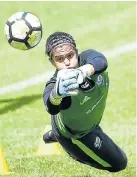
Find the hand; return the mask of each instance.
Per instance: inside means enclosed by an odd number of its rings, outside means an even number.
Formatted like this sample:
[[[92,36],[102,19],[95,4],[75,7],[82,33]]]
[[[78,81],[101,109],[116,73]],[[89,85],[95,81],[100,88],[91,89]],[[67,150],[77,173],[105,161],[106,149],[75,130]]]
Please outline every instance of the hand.
[[[69,96],[77,95],[78,93],[79,84],[78,84],[77,80],[78,76],[78,72],[76,72],[76,69],[62,69],[64,70],[60,70],[58,73],[57,78],[58,87],[57,92],[58,94],[64,96],[62,97],[67,96],[71,95]]]
[[[55,105],[59,105],[63,97],[67,96],[71,96],[78,95],[79,91],[78,89],[80,84],[85,81],[85,78],[88,77],[89,77],[94,74],[95,70],[93,66],[91,64],[87,64],[85,65],[80,67],[76,69],[63,69],[59,71],[58,70],[57,79],[54,89],[51,92],[50,97],[50,101]]]
[[[51,103],[55,105],[59,105],[61,102],[63,97],[68,96],[73,96],[78,95],[79,92],[78,87],[79,89],[79,85],[77,81],[78,77],[78,73],[80,73],[75,69],[63,69],[59,71],[58,71],[56,84],[55,85],[52,91],[51,91],[49,99],[50,99]]]
[[[85,65],[84,65],[76,69],[79,74],[78,75],[78,79],[77,79],[79,84],[80,84],[85,81],[85,78],[88,77],[89,77],[94,74],[95,70],[93,66],[91,64],[87,64]]]
[[[85,77],[82,71],[78,68],[78,70],[77,68],[75,72],[77,72],[77,83],[80,84],[84,82],[85,78]]]

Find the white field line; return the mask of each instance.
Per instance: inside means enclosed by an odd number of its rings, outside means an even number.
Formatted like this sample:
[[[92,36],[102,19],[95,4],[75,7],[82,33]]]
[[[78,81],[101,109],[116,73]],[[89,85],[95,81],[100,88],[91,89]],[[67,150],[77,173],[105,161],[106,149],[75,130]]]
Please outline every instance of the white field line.
[[[40,84],[40,83],[45,81],[46,83],[46,79],[47,80],[53,75],[54,71],[50,71],[46,72],[42,74],[37,75],[29,79],[22,81],[9,85],[5,86],[1,88],[0,89],[0,95],[3,95],[7,93],[17,91],[28,87],[34,85]],[[137,47],[135,46],[137,45],[136,42],[132,42],[132,43],[127,44],[117,48],[111,51],[102,52],[107,58],[112,57],[119,56],[117,55],[123,54],[136,50]]]

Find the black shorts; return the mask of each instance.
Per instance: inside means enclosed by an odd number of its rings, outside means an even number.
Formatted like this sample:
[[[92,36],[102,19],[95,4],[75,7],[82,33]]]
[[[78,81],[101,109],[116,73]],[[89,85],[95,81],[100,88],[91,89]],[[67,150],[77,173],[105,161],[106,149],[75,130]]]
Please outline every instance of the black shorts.
[[[57,128],[53,119],[52,120],[52,129],[55,136],[57,140],[66,152],[74,159],[80,162],[91,166],[99,169],[106,170],[113,172],[116,172],[124,169],[127,165],[127,158],[125,153],[105,134],[99,126],[95,127],[92,131],[83,137],[78,139],[69,139],[65,137],[61,134]]]

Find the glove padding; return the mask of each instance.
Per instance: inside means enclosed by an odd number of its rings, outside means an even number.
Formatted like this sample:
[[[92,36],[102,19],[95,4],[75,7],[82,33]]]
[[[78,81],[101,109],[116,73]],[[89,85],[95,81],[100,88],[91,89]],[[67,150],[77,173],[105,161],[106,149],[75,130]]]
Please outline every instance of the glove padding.
[[[92,72],[91,68],[91,64],[87,64],[85,65],[84,65],[74,70],[77,76],[77,83],[80,84],[84,82],[86,78],[86,77],[90,77],[94,72],[94,69]]]
[[[79,73],[75,70],[77,69],[65,69],[61,70],[58,72],[57,79],[58,86],[57,91],[58,95],[60,95],[64,97],[64,96],[68,96],[71,95],[69,96],[77,95],[78,93],[78,91],[79,85],[77,81],[78,75]]]
[[[59,105],[63,97],[69,96],[73,96],[78,95],[79,92],[78,87],[79,89],[79,84],[77,79],[78,79],[79,72],[75,69],[63,69],[59,71],[58,71],[56,84],[55,85],[52,91],[51,92],[49,99],[50,99],[51,103],[55,105]]]
[[[59,71],[58,72],[57,77],[57,81],[54,88],[51,93],[50,96],[50,101],[55,105],[59,105],[63,97],[67,96],[71,96],[78,95],[79,91],[78,89],[80,84],[84,82],[86,77],[90,77],[95,71],[94,72],[94,67],[92,70],[90,64],[86,64],[86,65],[80,67],[76,69],[63,69]]]
[[[67,96],[68,95],[77,95],[79,91],[78,88],[79,88],[79,84],[83,83],[85,80],[85,78],[90,76],[91,75],[89,66],[91,65],[88,64],[83,66],[82,66],[76,69],[64,69],[59,71],[57,77],[57,82],[59,83],[58,85],[58,89],[57,91],[59,95]]]

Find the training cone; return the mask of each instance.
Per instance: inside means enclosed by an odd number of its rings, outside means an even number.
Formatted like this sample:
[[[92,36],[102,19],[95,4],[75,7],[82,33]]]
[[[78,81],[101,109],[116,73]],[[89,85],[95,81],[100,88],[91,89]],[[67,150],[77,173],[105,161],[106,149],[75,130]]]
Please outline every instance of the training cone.
[[[8,174],[8,166],[4,157],[4,154],[1,147],[0,148],[0,175],[4,175]]]
[[[45,141],[44,143],[42,136],[43,138],[43,134],[44,134],[50,130],[52,129],[51,125],[47,125],[42,135],[41,134],[41,138],[38,149],[36,154],[39,155],[59,155],[63,154],[64,150],[63,152],[63,148],[59,145],[60,144],[56,142],[54,143],[45,144]]]

